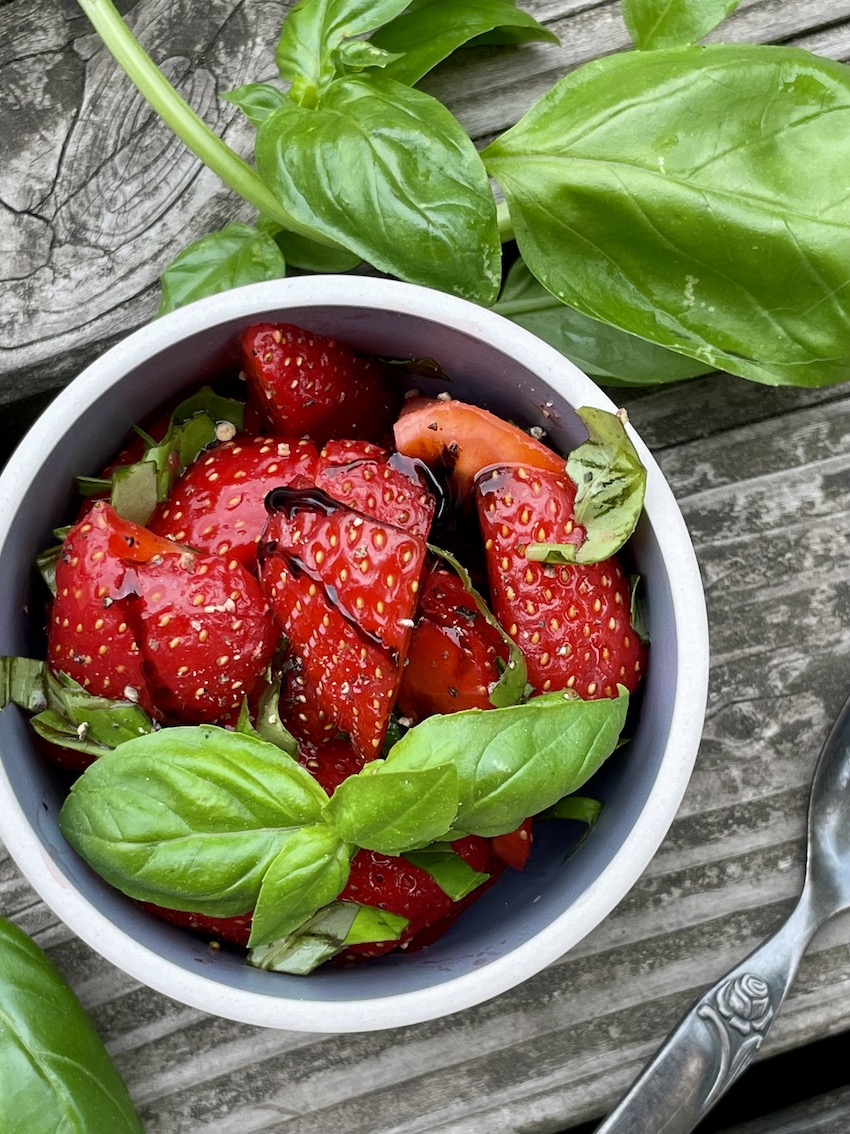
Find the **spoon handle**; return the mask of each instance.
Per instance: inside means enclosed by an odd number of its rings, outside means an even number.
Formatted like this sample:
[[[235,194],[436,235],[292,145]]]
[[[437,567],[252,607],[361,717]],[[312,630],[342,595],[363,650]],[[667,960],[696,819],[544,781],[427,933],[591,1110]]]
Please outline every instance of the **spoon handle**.
[[[681,1021],[615,1110],[597,1130],[595,1134],[688,1134],[755,1057],[770,1029],[799,966],[803,954],[815,928],[805,889],[799,904],[776,933],[706,992]]]

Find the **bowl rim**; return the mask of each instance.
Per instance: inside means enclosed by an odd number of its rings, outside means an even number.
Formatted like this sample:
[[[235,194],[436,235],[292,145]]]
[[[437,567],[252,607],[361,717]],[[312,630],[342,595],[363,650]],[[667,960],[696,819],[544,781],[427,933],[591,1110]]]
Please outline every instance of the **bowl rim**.
[[[113,923],[72,886],[45,852],[22,809],[0,760],[0,836],[22,873],[46,904],[72,931],[108,961],[155,990],[195,1008],[249,1024],[282,1029],[334,1033],[366,1031],[419,1023],[469,1008],[521,984],[568,951],[609,914],[640,877],[669,830],[689,782],[701,738],[708,688],[709,640],[703,588],[695,553],[676,499],[646,445],[629,426],[630,435],[647,469],[647,509],[653,512],[653,527],[663,529],[665,552],[675,560],[676,570],[668,579],[678,653],[679,674],[667,742],[649,798],[652,822],[631,830],[590,889],[535,936],[482,967],[425,988],[348,1001],[325,1001],[275,996],[234,988],[157,955]],[[11,518],[32,487],[41,455],[83,410],[144,360],[208,328],[277,307],[365,308],[418,317],[447,325],[522,360],[522,364],[561,394],[564,375],[583,386],[582,403],[613,411],[616,406],[589,378],[551,346],[494,311],[432,289],[382,278],[321,274],[251,285],[196,302],[136,329],[91,363],[51,402],[20,443],[0,477],[0,552],[7,539]]]

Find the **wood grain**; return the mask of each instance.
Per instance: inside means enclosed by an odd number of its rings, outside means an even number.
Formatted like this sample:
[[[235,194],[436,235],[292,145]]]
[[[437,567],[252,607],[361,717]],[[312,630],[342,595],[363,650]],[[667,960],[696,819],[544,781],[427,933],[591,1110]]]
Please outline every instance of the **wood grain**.
[[[850,684],[850,385],[821,391],[772,390],[717,374],[678,386],[616,393],[660,461],[690,527],[706,588],[712,644],[711,685],[703,744],[691,785],[667,839],[643,876],[612,915],[563,959],[509,994],[446,1020],[378,1034],[326,1036],[263,1030],[212,1017],[169,1001],[108,965],[55,919],[0,850],[0,908],[40,942],[71,980],[115,1056],[152,1134],[550,1134],[607,1111],[697,995],[781,923],[802,883],[807,788],[818,751]],[[61,384],[111,340],[151,317],[157,303],[157,274],[185,242],[244,212],[152,117],[103,52],[71,0],[7,0],[0,7],[0,263],[0,402],[11,403]],[[207,121],[245,154],[250,138],[238,115],[218,96],[247,78],[270,78],[270,51],[287,4],[275,2],[144,0],[121,7],[148,48]],[[560,74],[585,60],[627,45],[618,4],[579,0],[528,0],[522,4],[559,33],[562,43],[500,53],[479,48],[428,81],[481,141],[511,124]],[[850,919],[840,918],[821,932],[807,957],[764,1053],[790,1050],[850,1026]],[[723,30],[726,39],[797,42],[837,58],[850,58],[850,0],[745,0]],[[842,1091],[821,1100],[811,1122],[799,1109],[737,1127],[727,1134],[795,1134],[848,1129],[848,1095]]]

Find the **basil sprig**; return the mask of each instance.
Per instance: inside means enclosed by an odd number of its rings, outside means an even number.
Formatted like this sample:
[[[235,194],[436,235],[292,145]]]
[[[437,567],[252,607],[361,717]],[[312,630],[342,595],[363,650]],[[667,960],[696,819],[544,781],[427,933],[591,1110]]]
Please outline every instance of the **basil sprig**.
[[[60,826],[69,843],[110,883],[135,899],[216,916],[238,915],[254,910],[251,947],[269,947],[275,967],[292,944],[283,945],[345,889],[351,857],[359,847],[389,854],[414,853],[411,860],[429,870],[448,894],[462,896],[479,883],[472,872],[450,860],[448,842],[465,834],[494,835],[510,832],[526,817],[540,813],[583,784],[615,748],[625,719],[629,696],[623,688],[618,698],[585,702],[560,693],[544,695],[522,705],[433,716],[410,729],[383,760],[376,760],[342,783],[331,798],[293,756],[259,736],[208,726],[173,727],[132,739],[100,758],[74,783],[60,814]]]
[[[60,1131],[107,1131],[111,1134],[145,1134],[124,1083],[86,1012],[64,978],[38,946],[10,921],[0,918],[0,1129],[6,1132],[20,1131],[29,1134],[55,1134]]]

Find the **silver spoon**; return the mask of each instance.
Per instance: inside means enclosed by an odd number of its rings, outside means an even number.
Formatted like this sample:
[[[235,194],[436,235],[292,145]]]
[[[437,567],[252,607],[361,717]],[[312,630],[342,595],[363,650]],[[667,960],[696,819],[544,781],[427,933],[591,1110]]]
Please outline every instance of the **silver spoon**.
[[[596,1134],[687,1134],[700,1121],[754,1058],[771,1028],[807,948],[816,931],[829,919],[850,907],[850,699],[845,704],[823,748],[814,775],[809,807],[807,860],[804,885],[797,905],[778,931],[710,989],[686,1015]]]

